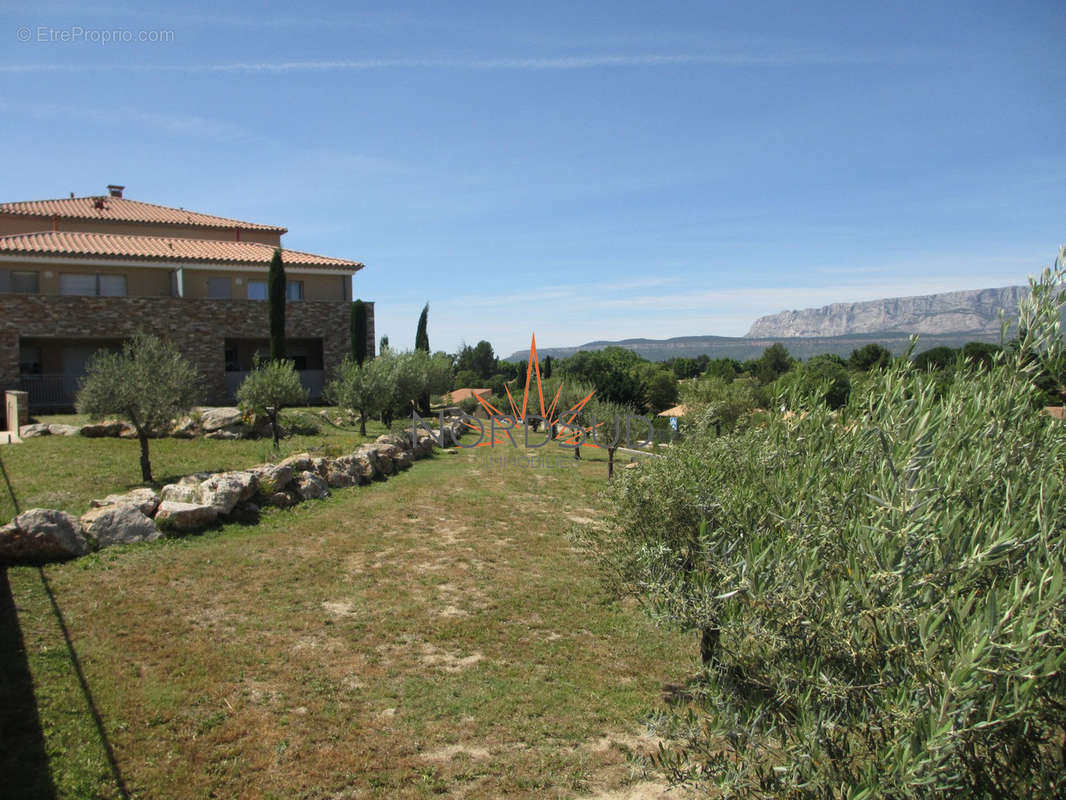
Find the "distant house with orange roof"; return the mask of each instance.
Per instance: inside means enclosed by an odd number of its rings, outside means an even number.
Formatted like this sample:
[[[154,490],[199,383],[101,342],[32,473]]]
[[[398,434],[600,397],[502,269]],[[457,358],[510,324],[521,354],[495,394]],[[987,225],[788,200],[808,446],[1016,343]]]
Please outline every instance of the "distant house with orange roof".
[[[350,351],[349,332],[352,276],[365,266],[357,261],[283,249],[280,238],[288,229],[132,200],[123,196],[125,186],[109,185],[107,195],[35,201],[0,203],[0,389],[21,388],[29,393],[31,409],[72,405],[78,380],[94,351],[115,347],[139,329],[170,338],[203,376],[206,402],[231,402],[236,388],[252,366],[255,354],[268,350],[267,272],[275,249],[281,249],[287,277],[286,347],[313,399],[320,395],[326,374]],[[374,355],[373,304],[368,303],[368,355]]]
[[[481,397],[486,399],[492,395],[492,390],[488,388],[461,388],[453,391],[445,396],[444,402],[448,404],[456,404],[470,398]]]

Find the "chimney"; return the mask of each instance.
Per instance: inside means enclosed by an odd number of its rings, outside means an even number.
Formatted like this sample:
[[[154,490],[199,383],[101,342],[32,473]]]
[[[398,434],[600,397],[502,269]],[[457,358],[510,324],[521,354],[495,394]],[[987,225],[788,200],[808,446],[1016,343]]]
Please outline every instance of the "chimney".
[[[123,196],[123,191],[125,187],[121,185],[112,185],[107,186],[109,193],[111,197],[122,198]]]

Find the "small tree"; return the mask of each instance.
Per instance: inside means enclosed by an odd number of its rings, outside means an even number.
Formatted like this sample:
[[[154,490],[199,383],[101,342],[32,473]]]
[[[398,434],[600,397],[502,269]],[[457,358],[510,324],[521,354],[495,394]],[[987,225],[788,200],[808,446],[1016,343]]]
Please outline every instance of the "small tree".
[[[415,349],[429,353],[430,349],[429,345],[428,328],[428,316],[429,304],[427,302],[422,311],[419,318],[416,331],[415,344]]]
[[[306,402],[307,391],[300,382],[298,373],[294,370],[294,362],[290,360],[273,360],[266,362],[257,362],[253,371],[249,373],[237,390],[238,405],[244,410],[266,414],[271,424],[273,445],[276,450],[279,446],[280,430],[278,422],[279,412],[286,406],[300,405]]]
[[[362,300],[358,299],[352,303],[350,322],[351,356],[357,365],[362,365],[367,356],[368,331],[366,305]]]
[[[854,349],[848,359],[847,364],[849,368],[863,372],[867,372],[873,369],[881,369],[888,366],[891,362],[892,358],[891,352],[883,346],[877,343],[869,343],[860,348]]]
[[[188,412],[198,400],[197,373],[191,364],[183,357],[174,344],[156,337],[139,332],[125,344],[121,353],[100,351],[89,361],[87,374],[80,382],[76,404],[78,411],[95,420],[108,416],[119,416],[128,420],[135,428],[140,445],[140,459],[143,482],[153,482],[149,453],[149,438],[167,430],[172,420]]]
[[[419,318],[416,331],[415,344],[415,351],[429,354],[430,350],[429,346],[428,327],[428,314],[429,304],[427,302],[422,311]],[[428,415],[430,411],[430,397],[427,389],[417,398],[417,405],[420,413]]]
[[[280,248],[276,248],[270,265],[268,277],[268,289],[270,332],[270,359],[276,361],[285,358],[285,316],[286,294],[286,278]]]
[[[392,358],[387,355],[361,364],[347,358],[338,370],[336,379],[327,387],[326,395],[330,402],[341,408],[358,413],[360,417],[360,434],[366,437],[366,422],[369,417],[381,413],[394,395]]]

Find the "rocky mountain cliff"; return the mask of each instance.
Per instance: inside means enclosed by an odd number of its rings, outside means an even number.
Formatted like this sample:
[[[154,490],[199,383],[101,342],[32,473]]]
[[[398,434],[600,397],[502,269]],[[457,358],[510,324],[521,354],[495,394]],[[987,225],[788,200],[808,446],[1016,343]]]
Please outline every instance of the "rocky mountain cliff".
[[[831,304],[821,308],[787,311],[759,318],[746,334],[747,338],[844,336],[886,332],[933,334],[981,333],[988,335],[999,332],[1001,310],[1010,318],[1016,317],[1019,300],[1029,292],[1028,286],[1010,287],[960,291],[920,296],[890,298],[865,302]]]

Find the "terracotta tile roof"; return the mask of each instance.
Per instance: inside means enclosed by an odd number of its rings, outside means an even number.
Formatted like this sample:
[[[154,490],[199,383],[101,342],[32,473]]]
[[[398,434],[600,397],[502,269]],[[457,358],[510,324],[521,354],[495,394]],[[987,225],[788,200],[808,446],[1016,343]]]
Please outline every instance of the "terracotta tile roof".
[[[492,394],[492,390],[488,388],[461,388],[451,392],[448,397],[448,402],[457,403],[476,395],[486,397]]]
[[[0,254],[15,254],[54,257],[111,258],[137,260],[159,260],[165,262],[195,262],[269,266],[275,247],[271,245],[244,241],[225,241],[156,236],[46,231],[0,236]],[[282,249],[283,262],[288,266],[324,268],[353,273],[364,266],[361,262]]]
[[[237,220],[111,196],[98,197],[81,197],[47,200],[0,203],[0,213],[7,214],[51,217],[57,214],[60,218],[151,223],[233,229],[272,231],[281,234],[286,232],[286,228]]]
[[[658,416],[665,417],[678,417],[685,416],[687,412],[687,405],[682,404],[663,411],[658,414]]]

